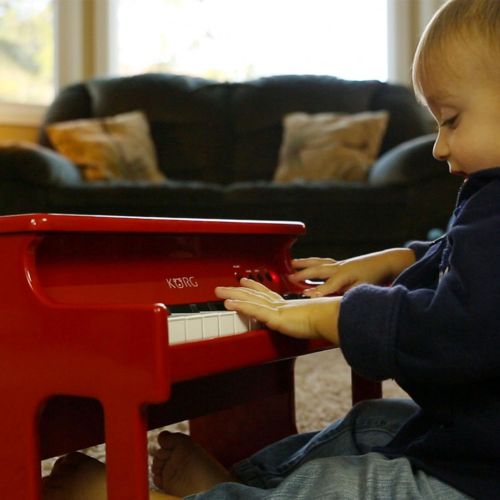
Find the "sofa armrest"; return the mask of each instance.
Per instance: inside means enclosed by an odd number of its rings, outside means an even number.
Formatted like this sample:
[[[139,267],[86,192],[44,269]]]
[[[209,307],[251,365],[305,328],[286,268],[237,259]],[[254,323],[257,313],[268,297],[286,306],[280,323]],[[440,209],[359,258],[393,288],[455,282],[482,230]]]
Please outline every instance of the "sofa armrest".
[[[419,183],[424,180],[441,176],[449,175],[445,163],[437,160],[432,156],[433,145],[436,137],[434,133],[413,139],[404,142],[394,148],[381,156],[374,164],[370,170],[368,181],[372,186],[415,184]]]
[[[47,186],[79,183],[82,179],[79,169],[71,162],[61,155],[45,147],[34,145],[14,145],[2,146],[0,149],[0,180],[14,181],[18,181],[36,185],[42,185]]]

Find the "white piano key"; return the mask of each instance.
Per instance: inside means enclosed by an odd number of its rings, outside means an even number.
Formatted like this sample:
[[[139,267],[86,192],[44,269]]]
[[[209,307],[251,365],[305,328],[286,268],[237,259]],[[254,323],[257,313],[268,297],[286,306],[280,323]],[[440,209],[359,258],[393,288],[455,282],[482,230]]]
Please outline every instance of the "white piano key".
[[[169,344],[173,344],[182,343],[186,342],[186,324],[184,316],[176,315],[171,315],[168,319]]]
[[[169,337],[169,343],[170,345],[220,337],[241,334],[253,329],[261,328],[261,324],[254,319],[233,311],[220,311],[216,312],[182,313],[171,314],[168,319]]]
[[[220,313],[219,318],[219,335],[222,336],[233,335],[235,332],[234,318],[236,315],[236,313],[231,311],[225,311]]]
[[[186,316],[185,320],[186,328],[186,342],[194,341],[203,339],[203,322],[202,315],[199,313]]]
[[[235,334],[244,333],[248,331],[249,331],[249,318],[239,313],[235,313],[234,316],[234,332]]]
[[[203,334],[204,339],[214,338],[219,336],[219,318],[217,313],[209,314],[202,314],[202,320],[203,328],[202,326]]]

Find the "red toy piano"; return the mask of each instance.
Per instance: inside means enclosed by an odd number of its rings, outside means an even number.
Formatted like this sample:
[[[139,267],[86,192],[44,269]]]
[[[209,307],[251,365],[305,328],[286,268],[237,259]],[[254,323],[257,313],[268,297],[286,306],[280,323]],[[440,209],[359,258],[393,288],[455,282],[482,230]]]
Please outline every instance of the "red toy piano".
[[[283,295],[296,296],[302,291],[288,281],[291,244],[305,231],[302,223],[39,214],[0,216],[0,355],[2,408],[0,426],[0,498],[7,500],[38,500],[40,496],[40,460],[105,442],[109,500],[147,500],[147,430],[188,419],[192,436],[215,454],[224,464],[229,464],[286,435],[296,432],[294,413],[293,362],[297,356],[329,347],[326,343],[294,340],[267,330],[234,312],[226,311],[213,293],[216,285],[235,286],[242,276],[251,277]]]

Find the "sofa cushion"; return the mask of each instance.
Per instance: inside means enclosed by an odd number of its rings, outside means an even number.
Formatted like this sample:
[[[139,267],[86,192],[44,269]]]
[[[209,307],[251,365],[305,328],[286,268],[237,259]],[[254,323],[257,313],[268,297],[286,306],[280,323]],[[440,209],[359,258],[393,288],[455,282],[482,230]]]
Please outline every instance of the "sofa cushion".
[[[302,75],[281,75],[262,78],[237,84],[232,84],[230,105],[233,131],[232,181],[272,180],[279,158],[278,154],[283,134],[282,119],[287,114],[295,112],[315,113],[326,112],[359,113],[359,112],[384,110],[388,111],[390,118],[380,152],[386,152],[400,142],[429,132],[429,125],[425,113],[417,103],[411,91],[405,87],[377,81],[347,81],[332,76]]]
[[[228,93],[231,85],[219,83],[207,79],[167,74],[152,73],[125,77],[94,79],[75,86],[71,86],[62,90],[52,105],[47,116],[46,124],[59,120],[60,116],[70,119],[64,106],[71,97],[80,101],[80,105],[73,104],[74,118],[79,118],[78,113],[83,113],[87,116],[105,117],[129,111],[133,109],[141,109],[147,116],[156,150],[159,167],[169,179],[186,180],[195,180],[218,183],[229,183],[232,150],[231,143],[232,136],[228,119]],[[41,141],[47,140],[42,134]]]
[[[25,141],[5,141],[0,144],[0,181],[3,182],[11,180],[20,181],[24,183],[43,186],[59,185],[64,184],[77,184],[81,182],[81,175],[79,171],[72,162],[48,148]]]
[[[283,133],[282,120],[286,114],[294,112],[318,113],[323,112],[355,113],[365,111],[388,110],[390,119],[381,150],[385,152],[400,142],[428,132],[428,123],[409,89],[396,85],[375,81],[347,81],[331,76],[297,75],[284,75],[260,78],[244,82],[220,83],[207,79],[160,73],[113,78],[95,79],[67,87],[61,91],[47,112],[45,125],[59,121],[90,117],[103,117],[138,109],[143,110],[148,118],[160,168],[170,179],[195,180],[225,184],[241,181],[272,180],[276,167]],[[40,138],[41,144],[50,145],[43,130]]]
[[[92,97],[95,113],[100,116],[129,110],[131,102],[146,113],[150,122],[151,132],[156,148],[160,169],[165,172],[168,178],[180,180],[195,180],[218,183],[226,183],[229,175],[231,149],[230,144],[231,136],[228,123],[227,97],[229,85],[202,78],[155,73],[87,82],[88,91]]]
[[[284,134],[280,154],[280,161],[273,180],[279,182],[287,182],[295,179],[314,180],[341,179],[355,181],[366,180],[369,168],[377,157],[388,120],[388,114],[382,111],[352,114],[338,113],[320,113],[316,114],[294,113],[287,115],[284,120]]]
[[[369,171],[369,183],[374,186],[393,185],[399,185],[403,186],[420,184],[426,180],[449,175],[446,163],[433,158],[432,153],[433,145],[436,135],[434,134],[429,134],[402,143],[380,157]],[[462,179],[457,179],[457,188]],[[452,179],[449,183],[453,183]]]
[[[68,121],[52,124],[47,127],[47,132],[55,148],[63,155],[81,168],[85,180],[89,181],[119,179],[142,180],[153,182],[164,181],[165,175],[159,171],[156,160],[154,145],[150,136],[148,123],[144,114],[140,110],[109,117]]]
[[[233,174],[232,181],[272,180],[279,159],[278,155],[283,135],[282,119],[285,115],[294,112],[316,113],[323,112],[335,112],[354,113],[369,110],[372,96],[381,83],[373,81],[363,82],[350,82],[331,76],[297,75],[282,75],[262,78],[234,85],[231,94],[231,105],[234,135]]]

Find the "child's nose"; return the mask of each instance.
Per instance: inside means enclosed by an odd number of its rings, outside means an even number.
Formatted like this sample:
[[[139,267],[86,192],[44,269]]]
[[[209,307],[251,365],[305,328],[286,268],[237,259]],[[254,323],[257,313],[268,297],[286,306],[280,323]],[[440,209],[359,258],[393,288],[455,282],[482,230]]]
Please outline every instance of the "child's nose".
[[[442,131],[440,131],[435,142],[433,149],[433,157],[440,161],[444,161],[448,159],[449,153],[449,149],[448,147]]]

